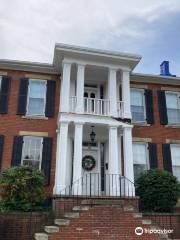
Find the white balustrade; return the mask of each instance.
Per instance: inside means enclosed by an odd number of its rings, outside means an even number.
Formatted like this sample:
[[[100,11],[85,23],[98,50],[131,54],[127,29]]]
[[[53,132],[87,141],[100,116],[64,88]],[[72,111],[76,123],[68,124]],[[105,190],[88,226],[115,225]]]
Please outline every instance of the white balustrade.
[[[109,116],[110,114],[110,101],[107,99],[88,98],[87,98],[84,98],[84,114],[101,115],[105,116]],[[70,96],[70,112],[71,112],[75,113],[76,111],[77,101],[77,97],[76,96],[72,96],[71,98]],[[124,105],[122,101],[117,101],[117,107],[118,117],[123,117],[123,116],[124,108],[123,110]]]
[[[118,117],[123,118],[124,108],[124,102],[122,101],[117,101],[117,109]]]

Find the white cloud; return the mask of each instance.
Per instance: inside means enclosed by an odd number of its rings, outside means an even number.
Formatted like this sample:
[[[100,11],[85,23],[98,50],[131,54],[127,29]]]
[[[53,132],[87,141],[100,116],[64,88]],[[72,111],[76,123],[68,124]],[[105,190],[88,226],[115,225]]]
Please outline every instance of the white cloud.
[[[0,11],[0,58],[5,58],[26,60],[46,62],[52,62],[53,50],[55,42],[60,42],[83,45],[103,47],[105,48],[116,39],[121,42],[121,47],[125,43],[140,39],[141,41],[148,38],[150,42],[149,35],[153,40],[154,33],[152,29],[148,29],[143,23],[153,22],[163,15],[169,12],[180,10],[180,0],[153,0],[149,1],[145,0],[93,0],[89,1],[81,0],[25,0],[1,0]]]

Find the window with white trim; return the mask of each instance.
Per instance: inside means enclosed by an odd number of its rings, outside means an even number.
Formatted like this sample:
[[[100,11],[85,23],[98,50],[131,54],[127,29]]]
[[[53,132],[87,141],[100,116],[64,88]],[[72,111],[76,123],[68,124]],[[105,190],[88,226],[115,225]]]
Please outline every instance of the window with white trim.
[[[27,115],[37,115],[43,116],[45,115],[46,97],[46,89],[47,81],[43,80],[39,80],[33,79],[34,80],[29,80],[28,96],[27,101]]]
[[[148,148],[148,144],[143,142],[134,142],[133,145],[133,154],[134,172],[134,179],[137,180],[143,172],[149,169],[149,159]]]
[[[24,136],[23,139],[22,157],[21,162],[22,165],[27,165],[32,166],[38,169],[41,169],[42,155],[43,138],[41,137],[28,136]]]
[[[132,120],[136,122],[144,122],[146,121],[146,117],[145,102],[145,98],[144,89],[137,89],[133,88],[135,89],[131,89],[131,106]]]
[[[176,92],[172,92],[168,91],[166,93],[166,103],[167,109],[168,123],[171,124],[180,124],[180,93]]]
[[[180,144],[172,144],[170,145],[171,149],[171,153],[172,163],[172,167],[173,175],[177,177],[180,182]]]

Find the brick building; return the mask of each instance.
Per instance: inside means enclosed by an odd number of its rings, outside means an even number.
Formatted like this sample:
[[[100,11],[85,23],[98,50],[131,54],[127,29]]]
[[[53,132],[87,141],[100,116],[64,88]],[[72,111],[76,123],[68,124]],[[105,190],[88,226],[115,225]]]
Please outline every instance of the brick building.
[[[0,167],[1,171],[12,165],[30,164],[42,169],[46,177],[46,190],[48,194],[70,193],[69,189],[80,196],[89,193],[96,195],[113,195],[121,194],[119,186],[123,184],[123,195],[134,194],[134,188],[132,184],[141,172],[150,168],[164,168],[180,179],[180,133],[179,129],[180,123],[180,78],[169,73],[168,62],[162,62],[160,75],[150,75],[133,73],[141,58],[137,55],[114,52],[57,44],[55,48],[53,64],[45,64],[6,60],[0,60]]]

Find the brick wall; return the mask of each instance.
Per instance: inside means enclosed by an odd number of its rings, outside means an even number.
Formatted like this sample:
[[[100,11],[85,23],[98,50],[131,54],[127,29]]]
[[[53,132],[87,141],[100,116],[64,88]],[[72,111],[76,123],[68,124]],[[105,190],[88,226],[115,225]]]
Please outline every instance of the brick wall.
[[[51,223],[51,219],[47,213],[0,213],[0,239],[3,240],[32,240],[34,235],[34,233],[44,231],[43,226],[48,225],[46,224]]]
[[[157,214],[159,213],[156,213],[152,214],[143,214],[147,219],[151,219],[153,223],[157,224],[163,229],[170,229],[174,230],[173,235],[172,235],[175,239],[179,239],[180,237],[180,213],[172,213],[168,214],[164,213],[163,215],[163,213]]]
[[[8,110],[8,114],[0,114],[0,134],[5,135],[5,141],[3,154],[2,165],[2,170],[10,166],[11,162],[12,151],[13,139],[14,136],[19,135],[19,131],[45,132],[48,132],[49,137],[53,137],[53,149],[51,165],[51,179],[50,186],[46,188],[46,192],[48,193],[52,192],[52,189],[54,185],[55,166],[56,146],[56,136],[57,120],[59,105],[59,101],[60,83],[59,76],[55,75],[50,75],[52,80],[56,80],[56,88],[55,109],[55,113],[54,117],[47,119],[49,120],[44,120],[26,119],[21,116],[16,115],[16,111],[18,102],[18,93],[19,89],[20,79],[26,76],[24,75],[30,72],[16,71],[6,71],[11,78],[11,86],[9,99]]]
[[[153,84],[141,83],[141,85],[143,84],[148,86],[148,89],[150,89],[153,91],[154,111],[154,119],[155,121],[153,125],[149,126],[135,126],[133,129],[133,137],[146,138],[151,138],[153,143],[157,143],[158,166],[161,169],[163,169],[163,164],[162,147],[162,143],[166,143],[166,139],[180,140],[180,129],[177,128],[167,127],[160,124],[159,108],[158,104],[158,100],[157,91],[160,90],[163,85],[157,84]],[[172,87],[173,89],[173,86],[164,85],[167,87]],[[179,89],[180,91],[180,86]]]

